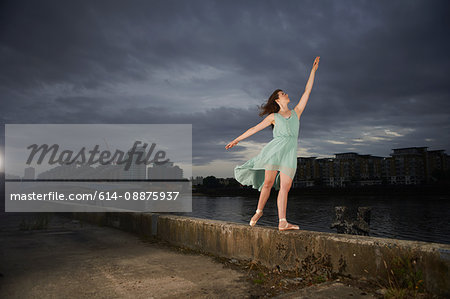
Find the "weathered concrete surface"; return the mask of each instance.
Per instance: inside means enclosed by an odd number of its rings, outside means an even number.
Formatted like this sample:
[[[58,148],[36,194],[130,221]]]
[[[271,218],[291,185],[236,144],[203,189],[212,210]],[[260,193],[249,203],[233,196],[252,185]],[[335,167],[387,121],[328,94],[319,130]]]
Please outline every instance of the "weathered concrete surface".
[[[344,284],[339,282],[331,281],[309,287],[308,287],[292,293],[280,295],[272,298],[279,299],[297,299],[304,298],[327,299],[338,299],[347,298],[362,299],[366,298],[368,299],[377,297],[362,291],[358,289]]]
[[[301,230],[297,231],[280,232],[277,228],[256,227],[228,222],[165,215],[158,218],[158,236],[171,243],[186,246],[193,249],[202,250],[224,256],[245,259],[255,259],[270,268],[278,265],[283,269],[293,269],[302,267],[302,260],[320,260],[324,267],[331,267],[333,272],[368,279],[381,279],[386,278],[387,269],[392,269],[394,257],[407,257],[413,259],[417,268],[422,271],[426,288],[435,294],[450,296],[450,245],[362,236],[345,235]]]
[[[282,269],[293,270],[305,267],[305,261],[315,261],[314,267],[331,267],[333,272],[358,278],[378,280],[386,279],[388,271],[393,268],[393,258],[398,257],[404,257],[414,261],[417,270],[422,271],[426,290],[442,296],[450,296],[450,245],[433,243],[361,236],[345,235],[301,230],[280,232],[276,228],[256,227],[230,222],[151,213],[146,214],[132,213],[80,213],[75,215],[88,220],[95,217],[97,222],[131,231],[138,230],[143,234],[149,236],[155,236],[172,244],[229,258],[257,261],[269,268],[278,267]]]
[[[225,268],[207,256],[196,254],[185,254],[173,251],[156,243],[144,242],[134,235],[112,228],[95,226],[53,215],[47,229],[27,231],[19,230],[21,219],[30,219],[32,213],[2,213],[0,217],[1,258],[0,263],[0,298],[186,298],[218,298],[222,297],[239,298],[249,297],[252,293],[249,284],[242,279],[240,272]]]

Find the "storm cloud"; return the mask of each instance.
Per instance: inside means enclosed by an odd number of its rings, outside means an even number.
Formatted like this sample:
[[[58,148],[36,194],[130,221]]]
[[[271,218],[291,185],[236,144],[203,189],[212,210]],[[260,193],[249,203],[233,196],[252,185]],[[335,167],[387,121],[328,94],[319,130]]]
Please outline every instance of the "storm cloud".
[[[450,62],[449,19],[450,5],[448,1],[403,1],[83,1],[2,1],[0,9],[0,69],[1,123],[177,123],[193,123],[193,175],[232,177],[234,167],[255,155],[273,136],[269,127],[246,139],[230,150],[225,150],[226,144],[263,119],[258,116],[258,106],[264,103],[273,90],[280,88],[289,93],[292,110],[303,93],[315,56],[321,57],[312,92],[305,110],[300,119],[299,156],[331,157],[336,153],[349,151],[387,157],[393,147],[427,146],[431,150],[450,149]]]

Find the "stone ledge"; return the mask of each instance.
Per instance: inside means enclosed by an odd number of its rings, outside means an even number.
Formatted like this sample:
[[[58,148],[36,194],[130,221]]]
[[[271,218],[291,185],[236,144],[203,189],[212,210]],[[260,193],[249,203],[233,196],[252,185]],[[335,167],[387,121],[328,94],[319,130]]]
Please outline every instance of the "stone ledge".
[[[213,254],[218,256],[259,262],[268,268],[279,267],[286,270],[292,270],[308,267],[322,267],[331,268],[332,272],[357,278],[377,280],[387,278],[387,271],[385,264],[391,269],[393,257],[408,257],[413,258],[418,269],[422,271],[426,289],[431,292],[439,295],[450,296],[450,245],[444,244],[373,237],[309,231],[302,230],[281,232],[275,227],[251,227],[245,224],[223,221],[154,213],[73,213],[76,218],[96,223],[115,227],[149,237],[154,237],[168,242],[175,245]]]

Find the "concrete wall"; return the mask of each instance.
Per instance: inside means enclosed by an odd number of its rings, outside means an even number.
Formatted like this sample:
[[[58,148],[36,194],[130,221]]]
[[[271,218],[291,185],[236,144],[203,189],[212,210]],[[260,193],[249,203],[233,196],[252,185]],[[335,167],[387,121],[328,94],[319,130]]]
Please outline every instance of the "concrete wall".
[[[389,270],[394,267],[393,261],[394,257],[408,257],[414,260],[416,268],[423,272],[424,285],[428,290],[439,295],[450,296],[450,245],[424,242],[318,232],[300,230],[279,232],[276,227],[250,227],[249,225],[230,222],[152,213],[74,213],[74,218],[87,220],[96,223],[115,227],[150,237],[155,237],[175,245],[213,254],[219,256],[244,260],[256,261],[270,268],[277,267],[288,270],[304,270],[309,267],[321,267],[343,275],[348,275],[355,278],[378,279],[386,279],[387,266]]]

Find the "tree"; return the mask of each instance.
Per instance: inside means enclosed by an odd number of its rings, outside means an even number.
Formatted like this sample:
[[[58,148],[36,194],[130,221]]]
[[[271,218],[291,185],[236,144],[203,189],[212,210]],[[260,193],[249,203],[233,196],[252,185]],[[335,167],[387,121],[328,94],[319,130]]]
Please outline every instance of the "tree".
[[[215,188],[220,187],[220,183],[218,179],[214,176],[207,176],[207,177],[203,179],[203,186],[207,188]]]

